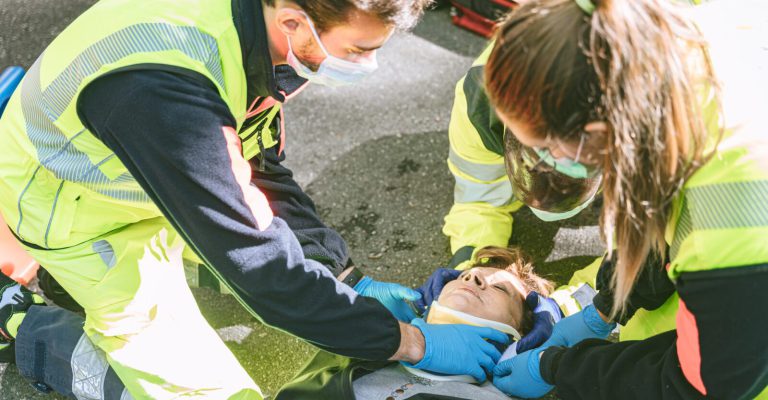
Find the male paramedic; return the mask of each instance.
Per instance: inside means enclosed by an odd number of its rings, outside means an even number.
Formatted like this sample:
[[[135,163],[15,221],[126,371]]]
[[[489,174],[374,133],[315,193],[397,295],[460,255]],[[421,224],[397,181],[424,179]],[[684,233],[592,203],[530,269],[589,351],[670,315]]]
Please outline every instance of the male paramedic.
[[[51,332],[53,321],[45,320],[53,307],[28,307],[33,297],[12,284],[2,285],[4,303],[0,305],[3,341],[14,340],[21,373],[42,385],[82,398],[261,398],[260,390],[201,315],[185,282],[181,252],[189,248],[256,318],[326,350],[346,356],[375,360],[402,360],[433,371],[474,376],[483,381],[500,355],[484,338],[506,343],[507,336],[487,328],[397,322],[411,320],[403,299],[416,300],[418,294],[398,285],[374,281],[352,268],[343,239],[320,222],[313,205],[283,166],[285,135],[281,105],[309,82],[332,86],[356,82],[376,69],[376,52],[396,30],[413,26],[427,1],[349,0],[103,0],[88,10],[60,34],[33,65],[11,99],[0,121],[0,212],[18,240],[85,310],[85,334],[64,355],[73,375],[69,381],[45,382],[63,349],[46,349],[43,332]],[[123,381],[126,392],[112,393],[108,381]],[[104,353],[111,369],[95,355]]]

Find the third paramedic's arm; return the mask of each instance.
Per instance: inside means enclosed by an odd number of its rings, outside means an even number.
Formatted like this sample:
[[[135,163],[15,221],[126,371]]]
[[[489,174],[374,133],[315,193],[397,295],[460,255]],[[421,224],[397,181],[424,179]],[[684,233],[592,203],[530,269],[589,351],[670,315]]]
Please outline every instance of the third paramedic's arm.
[[[256,158],[251,161],[253,171],[251,180],[267,197],[273,212],[287,223],[297,238],[302,248],[305,257],[322,263],[328,267],[334,275],[338,276],[349,263],[348,246],[339,233],[328,227],[320,220],[313,202],[294,180],[292,172],[281,164],[285,157],[285,153],[278,155],[278,145],[264,150],[264,171],[259,171],[258,165],[262,161]]]
[[[549,348],[542,354],[541,369],[543,378],[557,386],[558,396],[564,399],[588,398],[593,399],[701,399],[705,393],[709,398],[736,399],[753,399],[768,383],[768,350],[765,333],[768,329],[768,321],[765,317],[765,306],[768,302],[768,264],[754,266],[725,268],[707,271],[682,273],[678,278],[677,285],[681,305],[677,318],[677,330],[664,333],[645,340],[614,343],[598,340],[586,340],[571,348]]]
[[[253,202],[263,196],[249,183],[250,171],[237,146],[239,141],[233,129],[234,119],[212,84],[202,76],[193,72],[183,75],[159,71],[128,71],[99,78],[85,89],[78,102],[78,111],[85,125],[113,151],[185,240],[245,305],[267,323],[305,339],[326,350],[348,356],[372,359],[387,359],[399,349],[400,333],[398,322],[378,301],[355,294],[352,289],[338,282],[324,266],[303,256],[301,247],[286,223],[278,217],[264,219],[259,213],[269,209]]]
[[[443,233],[451,238],[452,267],[469,259],[474,249],[486,246],[495,246],[506,247],[512,231],[512,212],[520,206],[512,202],[512,188],[506,173],[503,157],[496,153],[487,149],[484,139],[496,135],[500,138],[503,133],[503,126],[495,117],[482,88],[481,66],[473,66],[468,73],[456,86],[456,94],[449,127],[449,136],[450,144],[448,166],[455,179],[454,204],[445,219]]]

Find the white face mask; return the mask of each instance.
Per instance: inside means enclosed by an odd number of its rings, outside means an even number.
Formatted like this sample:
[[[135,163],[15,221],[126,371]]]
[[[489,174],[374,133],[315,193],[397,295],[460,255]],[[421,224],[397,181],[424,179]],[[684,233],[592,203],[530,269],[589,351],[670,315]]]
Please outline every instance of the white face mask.
[[[352,62],[338,58],[330,54],[322,43],[313,23],[306,13],[302,12],[308,22],[311,31],[316,41],[326,57],[321,63],[317,71],[313,71],[298,59],[292,49],[290,37],[288,37],[288,47],[287,62],[296,72],[300,76],[314,83],[326,86],[335,87],[356,83],[372,73],[378,68],[378,65],[375,56],[365,63]]]

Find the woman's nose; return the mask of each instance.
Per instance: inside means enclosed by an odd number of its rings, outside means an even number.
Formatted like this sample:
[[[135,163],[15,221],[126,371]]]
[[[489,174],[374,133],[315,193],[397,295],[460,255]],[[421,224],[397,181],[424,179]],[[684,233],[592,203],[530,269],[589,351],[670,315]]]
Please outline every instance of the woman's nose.
[[[558,159],[565,158],[569,158],[565,151],[558,146],[552,146],[554,147],[548,149],[553,158]]]
[[[470,272],[464,275],[463,280],[468,283],[474,284],[480,288],[484,288],[485,287],[485,283],[484,279],[477,274],[470,271]]]

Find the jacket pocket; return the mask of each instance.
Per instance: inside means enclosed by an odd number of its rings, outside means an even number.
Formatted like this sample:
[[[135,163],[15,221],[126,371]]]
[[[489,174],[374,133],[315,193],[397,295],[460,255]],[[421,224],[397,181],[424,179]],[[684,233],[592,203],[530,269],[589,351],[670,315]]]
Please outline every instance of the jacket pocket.
[[[82,192],[81,188],[76,184],[62,180],[52,203],[51,214],[47,225],[45,229],[43,245],[48,248],[56,249],[73,245],[70,241],[74,219]]]

